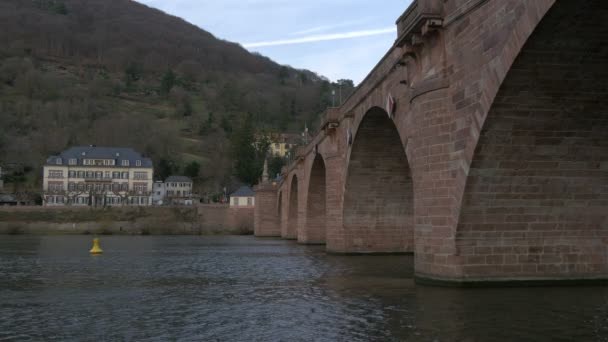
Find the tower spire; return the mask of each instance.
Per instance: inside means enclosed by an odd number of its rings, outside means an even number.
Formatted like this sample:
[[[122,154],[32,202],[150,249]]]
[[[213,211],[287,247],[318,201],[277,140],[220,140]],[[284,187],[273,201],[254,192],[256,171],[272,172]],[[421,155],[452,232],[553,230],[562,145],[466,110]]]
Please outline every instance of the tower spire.
[[[262,183],[267,183],[269,179],[268,172],[268,165],[267,158],[264,162],[264,166],[262,178]]]

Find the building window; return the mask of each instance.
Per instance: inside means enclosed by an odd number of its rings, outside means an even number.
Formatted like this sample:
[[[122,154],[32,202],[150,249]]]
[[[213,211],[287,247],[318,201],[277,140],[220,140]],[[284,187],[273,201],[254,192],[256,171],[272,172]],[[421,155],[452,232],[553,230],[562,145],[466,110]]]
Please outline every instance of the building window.
[[[85,188],[85,187],[84,183],[78,183],[78,189],[79,191],[83,191]]]
[[[82,178],[81,179],[85,177],[85,172],[83,171],[78,171],[78,178]]]
[[[120,172],[112,172],[112,177],[113,179],[117,179],[120,178]]]
[[[137,167],[141,167],[142,163],[141,164],[141,160],[136,160],[136,165]]]
[[[127,172],[122,172],[122,177],[120,178],[125,179],[129,179],[129,173]]]
[[[139,180],[147,180],[148,178],[148,173],[146,172],[134,172],[134,179]]]
[[[147,184],[145,183],[134,183],[133,186],[133,190],[138,193],[143,193],[147,191]]]
[[[58,165],[62,165],[62,158],[57,158],[56,161],[57,166]]]
[[[247,204],[248,206],[252,206],[253,204],[253,199],[250,197],[248,197],[247,200]]]
[[[105,179],[110,179],[111,177],[111,172],[109,171],[105,171],[104,176]]]
[[[49,176],[47,177],[57,179],[62,179],[63,177],[63,171],[61,170],[49,170]]]
[[[77,165],[77,159],[73,158],[69,159],[69,165]]]
[[[94,172],[88,171],[86,173],[86,178],[89,179],[94,177]]]
[[[128,183],[122,183],[121,186],[122,191],[128,191]]]
[[[63,191],[64,189],[64,187],[63,182],[49,182],[48,185],[48,190],[51,192],[56,192]]]
[[[122,164],[121,165],[125,167],[128,167],[129,165],[129,160],[122,160]]]
[[[76,184],[74,182],[70,182],[68,185],[68,190],[70,191],[74,191],[76,187]]]
[[[76,172],[74,171],[69,171],[68,176],[70,178],[75,178],[76,176]]]
[[[102,179],[103,175],[103,172],[102,172],[98,171],[100,172],[95,172],[95,178],[98,179]]]

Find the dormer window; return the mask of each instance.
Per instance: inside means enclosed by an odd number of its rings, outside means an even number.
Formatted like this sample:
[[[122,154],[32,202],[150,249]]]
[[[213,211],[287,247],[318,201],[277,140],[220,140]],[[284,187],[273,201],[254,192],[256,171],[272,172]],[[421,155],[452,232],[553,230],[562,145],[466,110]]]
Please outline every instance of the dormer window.
[[[77,165],[77,159],[73,158],[69,159],[69,165]]]
[[[122,160],[122,164],[121,165],[125,167],[128,167],[129,165],[129,160]]]
[[[62,165],[62,158],[57,158],[56,161],[57,166],[58,165]]]
[[[141,160],[136,160],[136,165],[137,167],[141,167]]]

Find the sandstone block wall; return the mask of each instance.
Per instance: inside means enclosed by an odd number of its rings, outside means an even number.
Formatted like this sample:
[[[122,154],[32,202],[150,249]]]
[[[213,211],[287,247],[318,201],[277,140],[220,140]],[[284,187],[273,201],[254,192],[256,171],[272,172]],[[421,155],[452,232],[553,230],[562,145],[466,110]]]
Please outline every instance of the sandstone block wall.
[[[46,234],[62,233],[69,234],[95,233],[132,234],[248,234],[253,232],[253,208],[231,208],[225,205],[206,205],[191,207],[129,207],[98,209],[71,207],[0,207],[0,234],[18,234],[23,233]]]

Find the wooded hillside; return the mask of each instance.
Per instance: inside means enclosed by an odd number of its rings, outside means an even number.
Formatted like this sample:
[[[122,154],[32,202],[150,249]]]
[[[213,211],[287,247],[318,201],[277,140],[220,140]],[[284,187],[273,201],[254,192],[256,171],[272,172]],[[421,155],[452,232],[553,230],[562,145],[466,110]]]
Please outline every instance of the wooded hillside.
[[[135,148],[155,160],[157,174],[183,172],[188,163],[195,161],[201,165],[199,178],[207,187],[217,188],[231,183],[232,165],[230,154],[230,134],[251,113],[257,128],[272,131],[300,131],[306,121],[309,125],[331,102],[331,83],[312,72],[279,65],[265,57],[250,53],[237,44],[216,39],[213,35],[180,19],[130,0],[1,0],[0,8],[0,165],[16,163],[24,165],[28,187],[35,189],[40,183],[40,168],[47,156],[73,145],[126,146]]]

